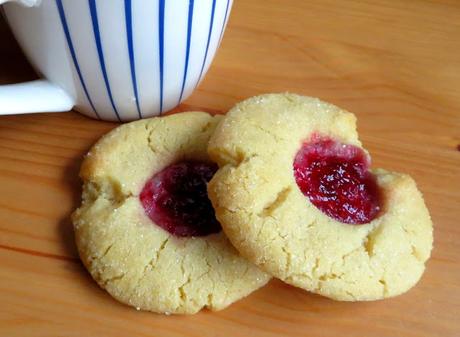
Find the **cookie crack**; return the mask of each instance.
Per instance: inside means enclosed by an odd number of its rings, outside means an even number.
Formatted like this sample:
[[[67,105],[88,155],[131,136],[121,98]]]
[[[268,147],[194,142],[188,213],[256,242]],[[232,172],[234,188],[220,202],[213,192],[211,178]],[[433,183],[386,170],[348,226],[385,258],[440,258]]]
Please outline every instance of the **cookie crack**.
[[[208,132],[213,125],[213,123],[214,122],[210,121],[208,122],[203,126],[202,126],[201,130],[200,130],[202,134],[204,134],[208,133]]]
[[[250,123],[247,124],[249,125],[258,130],[259,130],[273,138],[276,142],[286,142],[287,140],[287,139],[282,137],[275,133],[270,130],[267,129],[258,124]]]
[[[212,269],[212,266],[208,259],[205,256],[205,261],[207,268],[207,270],[202,274],[198,277],[196,278],[198,279],[210,273]],[[210,245],[208,241],[207,240],[205,241],[206,247],[206,251],[209,251],[210,249]]]
[[[187,279],[182,285],[178,287],[178,291],[180,296],[181,301],[184,303],[186,302],[188,298],[187,299],[187,294],[185,290],[184,289],[187,285],[191,283],[192,279],[190,275],[189,275]]]
[[[316,292],[320,294],[325,294],[329,293],[327,291],[325,292],[323,288],[324,283],[330,279],[323,279],[325,280],[320,280],[317,286],[313,291],[314,292]],[[357,301],[359,300],[357,296],[352,292],[349,290],[344,289],[343,292],[353,301]],[[351,282],[347,280],[340,277],[334,277],[340,279],[344,282],[348,284],[356,284],[355,282]]]
[[[115,209],[121,207],[126,201],[128,199],[134,195],[130,192],[131,193],[125,193],[123,192],[121,183],[113,177],[104,177],[99,180],[94,180],[86,181],[84,186],[83,197],[83,204],[93,204],[96,200],[101,198],[108,201]]]
[[[96,271],[93,275],[95,280],[104,288],[110,283],[120,280],[126,276],[126,272],[121,271],[117,274],[113,276],[107,277],[102,277],[107,273],[107,269],[111,271],[112,269],[110,263],[104,263],[103,260],[110,252],[115,245],[115,243],[112,243],[103,251],[101,255],[95,256],[91,256],[89,259],[89,264],[91,265],[91,269]],[[94,263],[98,264],[97,268],[94,268]]]
[[[289,195],[292,190],[291,185],[280,190],[277,194],[276,198],[272,201],[268,203],[264,206],[262,210],[259,214],[260,217],[264,218],[270,216],[279,208],[285,203]]]
[[[313,279],[308,273],[292,273],[284,279],[287,281],[294,282],[294,281],[296,278],[303,279],[307,279],[310,283],[314,280]]]
[[[342,261],[342,266],[346,265],[345,264],[345,260],[350,256],[356,252],[357,252],[363,249],[363,246],[361,245],[353,249],[347,253],[343,255],[341,259]]]
[[[159,143],[161,142],[156,142],[157,146],[154,145],[154,140],[153,142],[154,137],[153,135],[156,130],[157,130],[157,126],[153,127],[149,125],[150,126],[146,126],[146,130],[148,131],[147,138],[147,145],[150,150],[153,154],[158,154],[162,152],[165,152],[170,153],[171,151],[167,148],[165,147],[165,143],[163,142],[161,143],[162,147],[158,147]],[[170,129],[166,129],[167,133],[169,134]]]
[[[414,234],[413,232],[408,230],[405,226],[402,226],[402,228],[404,232],[406,237],[406,241],[410,243],[411,249],[411,254],[415,259],[421,263],[424,263],[424,261],[416,246],[413,243],[411,239],[411,238]]]
[[[346,262],[345,262],[347,258],[356,252],[360,251],[362,248],[368,255],[370,260],[372,258],[373,254],[373,252],[370,253],[366,247],[367,245],[367,240],[368,236],[378,228],[371,230],[368,235],[364,238],[362,246],[359,246],[347,253],[342,256],[342,267],[344,267]],[[382,286],[382,295],[383,297],[387,297],[389,293],[389,291],[387,283],[386,283],[384,275],[385,275],[385,269],[380,275],[379,279],[377,280]],[[340,279],[349,284],[355,284],[355,283],[347,280],[340,277]],[[379,270],[372,267],[372,263],[371,265],[371,269],[372,269],[374,273],[378,274]],[[353,294],[348,294],[351,295]]]
[[[320,266],[320,260],[319,258],[315,258],[315,263],[312,269],[312,274],[315,278],[317,273],[317,272]]]
[[[354,300],[352,301],[356,301],[357,299],[355,295],[351,292],[350,291],[346,291],[344,292]]]
[[[213,303],[213,297],[214,297],[212,293],[209,293],[207,296],[207,301],[206,306],[207,308],[211,308]]]
[[[179,292],[179,297],[182,302],[184,305],[187,300],[188,299],[187,294],[184,288],[192,281],[192,277],[189,273],[189,275],[187,275],[187,280],[181,285],[177,288],[178,294]],[[186,275],[186,273],[184,265],[185,261],[185,257],[181,259],[180,267],[182,275]]]
[[[161,253],[165,248],[165,247],[169,240],[169,238],[166,238],[155,252],[155,253],[154,257],[149,260],[149,262],[145,264],[141,273],[141,275],[137,281],[136,284],[133,289],[138,289],[140,285],[147,275],[147,272],[149,269],[152,270],[155,268],[157,260],[158,261],[159,261]]]
[[[371,258],[375,255],[374,249],[374,245],[375,245],[374,241],[376,236],[378,236],[381,230],[381,226],[377,226],[369,230],[369,231],[363,239],[362,244],[361,246],[369,257],[370,258]]]
[[[315,264],[312,271],[314,277],[318,279],[320,284],[320,285],[325,282],[330,280],[339,279],[347,283],[351,283],[346,280],[342,278],[345,274],[346,273],[337,273],[332,271],[334,267],[332,264],[329,269],[329,270],[320,274],[317,273],[318,270],[320,266],[320,260],[321,259],[317,258],[315,260]],[[344,264],[344,256],[347,256],[345,255],[343,256],[342,257],[342,264]]]
[[[116,243],[111,243],[104,251],[100,256],[96,257],[95,256],[92,260],[94,261],[95,260],[101,260],[105,258],[108,254],[115,244]]]
[[[388,286],[384,278],[382,278],[377,281],[382,285],[383,289],[382,292],[384,297],[387,297],[389,293]]]
[[[100,279],[99,283],[100,283],[103,288],[106,288],[109,283],[112,283],[118,281],[122,279],[126,276],[126,273],[122,272],[124,273],[107,278]]]
[[[162,243],[159,248],[155,253],[155,255],[154,259],[151,259],[148,265],[152,266],[152,270],[154,268],[157,261],[159,261],[161,254],[164,250],[166,246],[169,241],[169,238],[166,238]]]
[[[283,245],[282,250],[285,255],[286,259],[285,271],[286,275],[290,271],[292,262],[292,255]]]
[[[218,162],[220,167],[221,168],[225,166],[229,166],[235,168],[237,168],[243,164],[248,162],[253,159],[259,156],[259,155],[255,153],[249,154],[239,147],[235,147],[231,150],[224,148],[219,148],[218,152],[216,152],[215,157],[219,158]],[[211,149],[210,153],[211,155],[213,151]]]
[[[330,280],[339,279],[347,283],[351,283],[352,282],[348,282],[342,278],[344,275],[344,273],[337,274],[331,271],[320,275],[318,279],[321,281],[326,281]]]
[[[158,150],[154,145],[153,147],[152,140],[152,135],[154,131],[153,127],[149,132],[147,138],[147,144],[150,150],[153,154],[157,154]]]

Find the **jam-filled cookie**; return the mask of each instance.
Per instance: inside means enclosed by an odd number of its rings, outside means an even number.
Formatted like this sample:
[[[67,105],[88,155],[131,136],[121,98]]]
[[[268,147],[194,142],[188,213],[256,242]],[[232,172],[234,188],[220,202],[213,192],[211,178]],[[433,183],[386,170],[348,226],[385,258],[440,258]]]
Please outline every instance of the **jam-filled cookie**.
[[[81,207],[73,214],[73,220],[78,250],[84,264],[98,284],[118,300],[139,309],[163,313],[194,313],[205,307],[215,310],[221,309],[261,287],[269,280],[269,276],[241,257],[229,242],[216,219],[206,191],[206,185],[217,169],[217,165],[211,162],[206,152],[209,139],[221,117],[199,112],[191,112],[138,121],[120,126],[102,138],[90,151],[83,162],[80,174],[84,182]]]
[[[407,291],[420,279],[432,247],[432,223],[421,194],[410,176],[378,169],[369,170],[370,158],[358,139],[354,115],[317,99],[290,94],[268,94],[251,98],[236,105],[219,125],[211,138],[208,149],[211,158],[219,164],[219,169],[208,186],[208,193],[224,231],[241,254],[264,270],[290,284],[334,299],[351,301],[380,299],[397,295]]]

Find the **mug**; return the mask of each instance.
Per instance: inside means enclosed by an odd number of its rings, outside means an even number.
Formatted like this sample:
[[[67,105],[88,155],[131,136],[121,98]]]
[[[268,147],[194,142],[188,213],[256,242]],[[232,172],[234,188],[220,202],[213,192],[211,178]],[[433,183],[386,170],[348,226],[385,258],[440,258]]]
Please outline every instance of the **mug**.
[[[3,13],[15,37],[34,68],[43,79],[25,83],[0,86],[0,114],[67,111],[74,109],[89,117],[110,121],[129,121],[158,115],[175,107],[192,93],[207,72],[222,39],[232,5],[233,0],[0,0],[0,5],[4,3]]]

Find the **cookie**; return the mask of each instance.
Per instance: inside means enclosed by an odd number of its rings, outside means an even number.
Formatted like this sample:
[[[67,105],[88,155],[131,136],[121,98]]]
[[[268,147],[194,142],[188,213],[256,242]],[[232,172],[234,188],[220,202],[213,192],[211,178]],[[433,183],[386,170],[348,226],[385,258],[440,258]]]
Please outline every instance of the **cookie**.
[[[219,310],[244,297],[268,282],[269,276],[240,256],[227,239],[217,221],[206,191],[206,184],[217,169],[216,164],[210,162],[207,152],[208,141],[221,117],[199,112],[190,112],[143,120],[123,125],[110,132],[94,145],[83,162],[80,173],[83,183],[82,205],[72,214],[77,246],[82,261],[97,283],[119,301],[140,309],[161,313],[192,314],[205,307],[214,310]]]
[[[410,176],[378,169],[369,170],[369,155],[362,147],[357,135],[355,115],[317,99],[291,94],[269,94],[251,98],[236,105],[218,126],[209,143],[208,154],[220,167],[208,185],[208,193],[216,211],[216,215],[229,239],[242,255],[270,274],[292,285],[338,300],[353,301],[382,299],[403,293],[417,283],[423,272],[432,247],[432,223],[421,194]]]

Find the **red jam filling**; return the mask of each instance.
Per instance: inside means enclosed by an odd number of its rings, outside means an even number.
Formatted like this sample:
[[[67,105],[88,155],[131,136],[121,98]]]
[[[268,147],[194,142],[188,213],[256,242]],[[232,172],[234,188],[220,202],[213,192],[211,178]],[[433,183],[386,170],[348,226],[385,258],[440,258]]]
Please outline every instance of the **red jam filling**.
[[[380,210],[380,201],[379,192],[375,178],[368,170],[370,162],[363,150],[356,146],[343,144],[329,138],[314,136],[311,140],[303,144],[296,156],[294,162],[294,176],[300,189],[316,207],[329,216],[343,223],[350,224],[363,224],[368,223],[376,217]]]
[[[145,185],[140,195],[140,199],[146,213],[152,221],[173,235],[181,237],[200,236],[204,236],[221,231],[221,226],[215,217],[214,210],[207,195],[207,184],[217,170],[217,165],[211,163],[196,161],[184,161],[171,165],[153,176]]]

